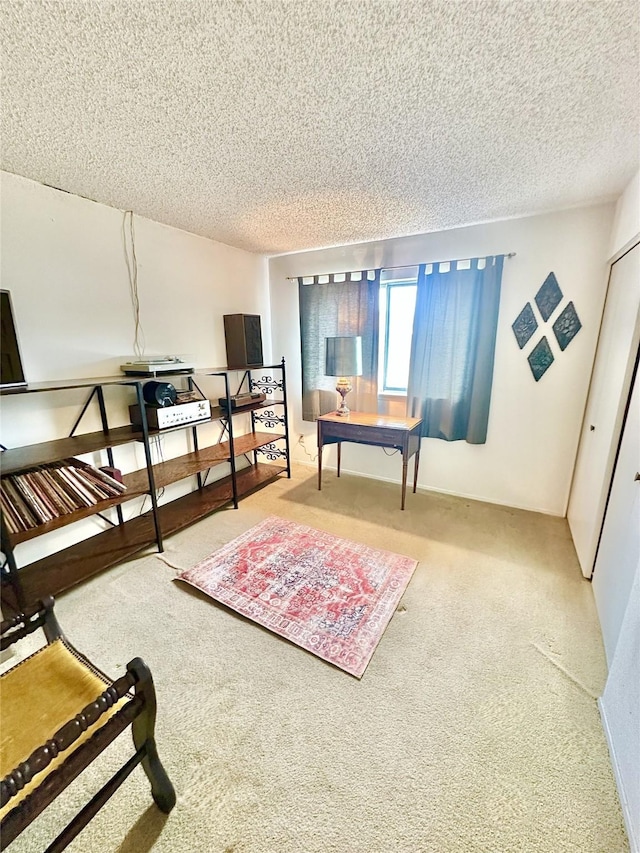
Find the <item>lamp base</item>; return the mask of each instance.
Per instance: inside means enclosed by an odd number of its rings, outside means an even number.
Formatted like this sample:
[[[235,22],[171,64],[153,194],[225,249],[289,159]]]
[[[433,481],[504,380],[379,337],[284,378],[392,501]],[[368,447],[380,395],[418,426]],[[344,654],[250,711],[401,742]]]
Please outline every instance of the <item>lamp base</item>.
[[[346,395],[352,390],[352,384],[348,378],[340,377],[336,385],[336,390],[341,396],[341,402],[335,414],[342,417],[348,417],[350,414],[350,409],[346,406],[345,399]]]

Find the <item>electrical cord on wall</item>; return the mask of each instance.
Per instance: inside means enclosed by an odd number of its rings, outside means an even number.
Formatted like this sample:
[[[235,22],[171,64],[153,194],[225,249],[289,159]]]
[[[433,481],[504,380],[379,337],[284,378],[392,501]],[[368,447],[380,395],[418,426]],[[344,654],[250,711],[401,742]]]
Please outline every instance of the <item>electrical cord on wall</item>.
[[[298,440],[297,444],[302,447],[303,451],[312,462],[316,461],[318,457],[317,453],[313,456],[309,453],[306,447],[304,442],[306,437],[302,434],[300,434]]]
[[[122,229],[125,260],[127,266],[134,319],[134,338],[133,347],[135,355],[140,358],[144,355],[145,347],[144,333],[140,319],[140,307],[138,287],[138,270],[135,243],[134,215],[132,210],[125,210],[123,217]]]
[[[162,440],[162,436],[152,436],[150,439],[150,448],[155,450],[156,460],[156,464],[165,462]],[[142,501],[139,512],[139,516],[145,514],[145,508],[147,499],[151,495],[145,494]],[[163,496],[165,492],[165,486],[156,489],[156,501],[159,501]]]

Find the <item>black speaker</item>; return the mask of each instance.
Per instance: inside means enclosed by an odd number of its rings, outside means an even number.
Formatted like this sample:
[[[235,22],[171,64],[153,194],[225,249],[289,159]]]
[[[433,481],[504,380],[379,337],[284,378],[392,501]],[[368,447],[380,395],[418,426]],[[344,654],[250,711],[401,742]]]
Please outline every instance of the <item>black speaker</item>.
[[[232,315],[224,315],[224,322],[227,358],[227,367],[245,369],[263,366],[263,358],[260,315],[244,314],[234,314]]]

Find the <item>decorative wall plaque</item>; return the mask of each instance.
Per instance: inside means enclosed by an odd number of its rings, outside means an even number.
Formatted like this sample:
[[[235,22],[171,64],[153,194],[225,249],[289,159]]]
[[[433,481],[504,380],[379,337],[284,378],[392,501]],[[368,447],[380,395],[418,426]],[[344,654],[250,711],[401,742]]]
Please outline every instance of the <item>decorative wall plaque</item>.
[[[554,273],[551,271],[534,297],[543,320],[546,322],[559,304],[563,295]]]
[[[575,310],[573,302],[569,302],[552,326],[553,330],[561,351],[564,351],[568,345],[581,328],[581,323]]]
[[[554,357],[545,335],[536,345],[528,357],[530,368],[536,382],[538,382],[553,362]]]
[[[529,340],[538,327],[538,324],[536,319],[530,302],[527,302],[525,306],[517,317],[512,326],[519,348],[522,349]]]

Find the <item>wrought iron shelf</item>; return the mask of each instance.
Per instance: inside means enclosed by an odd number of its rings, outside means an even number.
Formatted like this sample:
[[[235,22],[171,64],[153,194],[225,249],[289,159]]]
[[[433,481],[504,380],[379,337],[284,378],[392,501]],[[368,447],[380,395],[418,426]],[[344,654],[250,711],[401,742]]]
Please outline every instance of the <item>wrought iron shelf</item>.
[[[98,534],[20,569],[21,586],[26,600],[34,602],[55,590],[56,594],[68,589],[110,567],[118,564],[155,543],[154,525],[152,513],[148,512]],[[215,511],[233,502],[234,491],[231,475],[159,507],[158,512],[165,536],[185,528]],[[236,472],[236,495],[242,497],[269,483],[287,470],[286,466],[257,463]]]
[[[263,388],[268,396],[280,390],[281,396],[228,412],[225,407],[214,406],[208,419],[163,429],[152,429],[128,425],[112,428],[108,424],[103,386],[128,386],[134,389],[139,407],[143,410],[142,387],[145,377],[106,377],[101,379],[69,380],[34,384],[21,389],[8,389],[7,393],[23,394],[84,388],[91,389],[71,432],[70,436],[4,451],[0,456],[3,477],[80,456],[106,450],[109,464],[113,465],[112,449],[133,442],[143,443],[146,466],[123,477],[127,491],[121,495],[73,511],[24,531],[10,534],[2,520],[2,549],[8,556],[3,571],[3,598],[9,610],[27,606],[45,594],[56,594],[154,544],[160,552],[163,548],[163,538],[229,503],[237,507],[239,498],[285,473],[290,476],[290,468],[285,366],[284,359],[279,364],[264,366],[243,374],[250,388]],[[19,544],[111,509],[117,511],[117,523],[104,518],[112,527],[19,569],[12,550]],[[193,451],[154,465],[151,456],[151,438],[184,429],[191,429]],[[198,476],[198,489],[159,507],[156,490],[191,476]],[[93,399],[99,404],[103,430],[75,435],[76,430]],[[121,504],[146,495],[151,497],[151,511],[125,522]],[[198,426],[218,422],[221,429],[218,443],[202,448],[198,446]],[[231,394],[229,370],[211,369],[185,375],[191,389],[195,383],[191,376],[222,377],[227,400]],[[229,463],[231,474],[207,485],[202,474],[223,463]],[[251,418],[250,431],[235,436],[234,420],[242,414]],[[236,459],[245,455],[251,463],[249,467],[236,469]],[[258,462],[258,454],[276,465]],[[7,579],[11,582],[10,595],[6,597]]]

